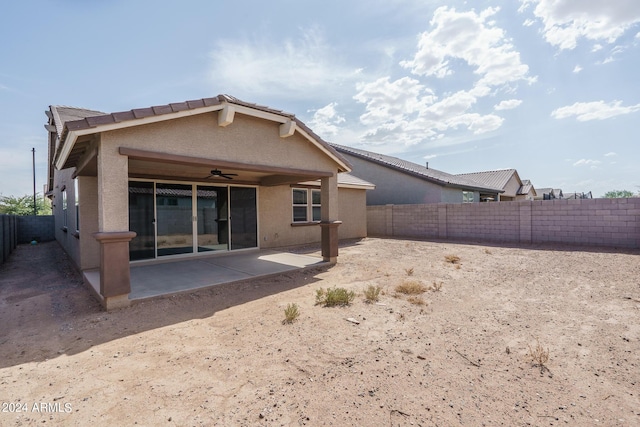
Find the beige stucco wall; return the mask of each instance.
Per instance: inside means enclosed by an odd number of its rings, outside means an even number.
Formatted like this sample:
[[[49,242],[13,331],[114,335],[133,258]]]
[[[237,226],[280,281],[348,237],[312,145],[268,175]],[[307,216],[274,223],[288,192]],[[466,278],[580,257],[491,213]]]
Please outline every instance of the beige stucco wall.
[[[343,188],[338,188],[338,194],[339,220],[344,221],[338,228],[338,235],[340,239],[359,238],[367,236],[367,227],[366,218],[367,214],[366,207],[366,190]]]
[[[514,173],[511,177],[507,183],[504,188],[505,192],[501,194],[500,198],[516,198],[517,193],[521,186],[521,184],[518,179],[517,175]]]
[[[321,238],[321,232],[319,224],[309,225],[292,225],[292,190],[289,185],[259,188],[259,244],[261,248],[269,248],[319,242]],[[366,190],[338,188],[338,217],[343,223],[338,229],[338,235],[340,239],[366,237]]]
[[[73,175],[74,169],[70,168],[60,171],[56,171],[54,178],[53,189],[52,212],[55,217],[55,235],[56,239],[79,268],[80,268],[80,254],[79,239],[74,236],[76,228],[75,196]],[[66,188],[67,198],[67,211],[66,215],[67,221],[67,228],[64,232],[63,188]]]
[[[97,177],[85,176],[79,176],[79,192],[80,226],[79,240],[80,248],[80,268],[83,270],[95,268],[99,268],[100,258],[100,247],[99,243],[94,237],[94,233],[98,232],[99,228],[98,223],[98,182]]]
[[[338,166],[309,141],[296,132],[293,136],[285,138],[279,137],[279,123],[236,113],[233,123],[225,127],[218,126],[217,112],[212,112],[177,119],[102,133],[102,145],[116,152],[120,146],[125,147],[179,155],[260,165],[335,172]]]

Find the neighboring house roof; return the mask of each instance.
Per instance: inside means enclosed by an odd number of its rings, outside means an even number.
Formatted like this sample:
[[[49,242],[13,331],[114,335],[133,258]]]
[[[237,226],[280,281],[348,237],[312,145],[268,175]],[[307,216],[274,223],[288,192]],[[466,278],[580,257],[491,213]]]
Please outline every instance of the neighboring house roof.
[[[504,190],[507,184],[514,174],[518,174],[515,169],[503,169],[501,170],[484,171],[471,173],[457,174],[456,176],[468,178],[493,188],[499,188]],[[520,181],[519,177],[517,181]]]
[[[221,94],[215,97],[201,99],[112,113],[105,113],[97,111],[63,106],[51,106],[52,120],[55,124],[60,142],[56,150],[55,157],[56,166],[60,169],[72,166],[66,162],[70,156],[75,159],[82,155],[88,144],[80,145],[72,155],[77,139],[83,136],[111,130],[146,124],[214,111],[221,111],[218,118],[219,125],[225,126],[231,123],[236,112],[253,116],[281,123],[280,133],[282,137],[291,136],[297,131],[333,159],[340,167],[340,171],[347,172],[351,170],[350,164],[332,147],[292,114],[261,105],[249,103],[228,95]]]
[[[495,193],[499,193],[503,190],[490,186],[484,185],[474,180],[461,177],[414,163],[395,157],[354,148],[331,143],[331,146],[339,152],[352,155],[411,175],[444,186],[448,186]]]
[[[545,194],[547,194],[552,198],[560,199],[564,197],[561,189],[545,188],[540,188],[536,190],[536,198],[539,199],[543,199]]]
[[[530,193],[533,189],[533,195],[535,196],[537,193],[530,180],[522,180],[522,185],[518,191],[518,195],[526,195]]]

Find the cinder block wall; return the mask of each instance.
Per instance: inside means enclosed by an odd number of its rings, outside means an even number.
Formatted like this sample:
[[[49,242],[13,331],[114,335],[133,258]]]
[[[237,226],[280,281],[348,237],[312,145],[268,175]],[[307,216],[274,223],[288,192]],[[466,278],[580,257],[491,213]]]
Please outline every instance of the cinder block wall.
[[[16,216],[12,215],[0,214],[0,264],[4,263],[9,257],[9,256],[16,247],[17,243],[17,223]]]
[[[593,199],[460,204],[397,205],[371,206],[367,208],[368,235],[407,237],[518,243],[559,243],[611,247],[640,248],[640,198],[624,199]]]
[[[17,217],[18,227],[18,244],[30,243],[35,238],[38,242],[55,241],[55,223],[53,215],[43,215],[35,216],[32,215],[28,216],[21,216]]]

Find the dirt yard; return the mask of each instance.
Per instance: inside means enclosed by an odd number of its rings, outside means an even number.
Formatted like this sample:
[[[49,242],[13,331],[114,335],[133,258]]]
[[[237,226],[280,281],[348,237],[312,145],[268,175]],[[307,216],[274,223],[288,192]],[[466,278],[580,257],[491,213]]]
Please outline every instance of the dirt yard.
[[[511,247],[369,238],[343,246],[336,266],[180,295],[108,313],[101,311],[56,243],[20,247],[0,271],[0,425],[122,426],[127,425],[232,426],[526,426],[636,426],[640,425],[640,253],[560,247]],[[344,287],[358,294],[347,308],[329,308],[315,305],[316,288]],[[413,298],[394,292],[397,284],[415,280],[429,287],[442,284],[440,291],[430,290]],[[282,324],[287,303],[297,303],[301,315],[292,325]],[[379,303],[366,303],[362,292],[370,285],[382,287]],[[538,342],[549,357],[542,368],[530,360]],[[444,260],[449,254],[461,258],[457,264]]]

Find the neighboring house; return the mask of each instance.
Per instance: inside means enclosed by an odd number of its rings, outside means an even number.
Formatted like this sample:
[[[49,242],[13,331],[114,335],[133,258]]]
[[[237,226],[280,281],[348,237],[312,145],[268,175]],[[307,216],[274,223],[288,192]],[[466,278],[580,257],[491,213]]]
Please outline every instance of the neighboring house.
[[[518,196],[517,196],[516,200],[534,200],[537,192],[530,180],[522,180],[522,185],[518,192]]]
[[[590,191],[586,193],[571,193],[563,194],[564,199],[592,199],[593,197],[591,191]]]
[[[354,174],[363,179],[374,184],[376,189],[367,192],[367,205],[402,204],[447,203],[458,203],[488,201],[497,199],[502,190],[489,185],[484,185],[473,180],[447,173],[391,156],[340,145],[331,145],[352,164]]]
[[[547,188],[541,188],[535,191],[537,194],[534,200],[544,200],[563,199],[564,197],[563,193],[561,189]]]
[[[500,169],[502,170],[485,171],[470,173],[458,174],[457,176],[474,180],[484,185],[504,190],[500,194],[498,200],[502,201],[535,200],[536,191],[529,180],[521,180],[516,169]]]
[[[338,252],[338,239],[366,236],[366,191],[374,186],[349,174],[351,167],[348,161],[292,114],[244,102],[225,94],[216,97],[109,114],[97,111],[52,105],[48,111],[49,151],[48,196],[52,199],[56,225],[56,238],[83,272],[100,270],[99,295],[107,309],[127,304],[130,291],[130,263],[139,260],[158,260],[248,249],[267,248],[321,241],[323,259],[335,263]]]

